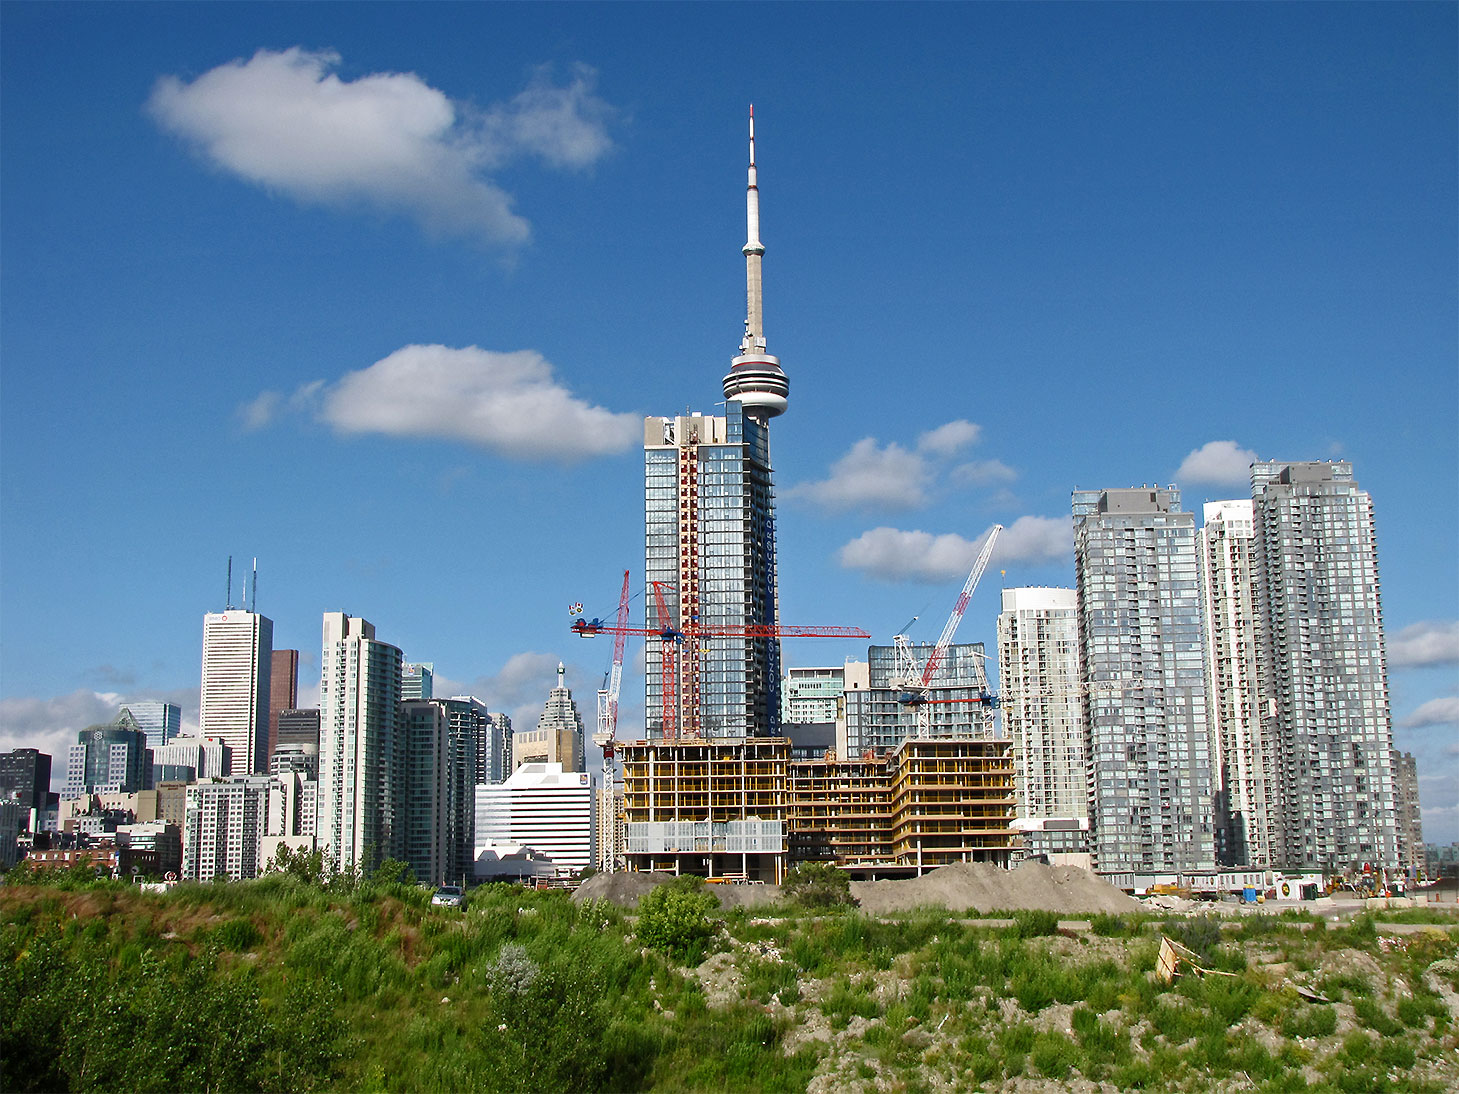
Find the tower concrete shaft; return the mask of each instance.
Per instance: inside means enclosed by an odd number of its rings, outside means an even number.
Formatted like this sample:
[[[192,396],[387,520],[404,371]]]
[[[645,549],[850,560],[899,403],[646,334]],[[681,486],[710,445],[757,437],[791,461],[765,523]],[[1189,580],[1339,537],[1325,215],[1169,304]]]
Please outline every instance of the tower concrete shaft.
[[[759,197],[755,156],[753,105],[749,119],[749,160],[747,182],[747,241],[742,249],[746,259],[747,305],[744,334],[738,356],[733,358],[730,372],[723,380],[725,399],[740,402],[748,416],[763,420],[783,413],[787,405],[789,385],[778,359],[768,354],[764,328],[762,265],[764,246],[760,240],[759,219]]]

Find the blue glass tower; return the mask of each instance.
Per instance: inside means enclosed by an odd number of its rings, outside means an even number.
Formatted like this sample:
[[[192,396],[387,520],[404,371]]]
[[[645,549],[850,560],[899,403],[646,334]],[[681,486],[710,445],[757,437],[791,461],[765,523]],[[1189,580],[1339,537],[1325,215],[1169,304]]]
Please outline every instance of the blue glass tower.
[[[752,107],[747,196],[747,311],[744,336],[722,385],[727,404],[723,418],[694,413],[671,418],[649,417],[645,423],[646,626],[673,635],[647,640],[647,716],[649,737],[737,737],[773,735],[779,732],[779,639],[745,632],[777,623],[774,500],[768,421],[786,410],[788,383],[777,359],[766,352],[761,289],[762,245],[760,241]]]

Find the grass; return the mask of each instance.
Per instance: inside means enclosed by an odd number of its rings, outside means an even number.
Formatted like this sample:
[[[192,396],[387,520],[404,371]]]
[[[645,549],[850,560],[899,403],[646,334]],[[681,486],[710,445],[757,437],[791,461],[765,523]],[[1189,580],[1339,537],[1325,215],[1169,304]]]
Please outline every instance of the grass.
[[[1080,1079],[1131,1090],[1204,1089],[1223,1080],[1269,1092],[1305,1088],[1303,1067],[1315,1068],[1324,1090],[1432,1089],[1459,1086],[1459,1042],[1442,999],[1427,987],[1455,964],[1454,941],[1438,932],[1379,941],[1375,919],[1334,930],[1305,926],[1299,917],[1267,916],[1225,924],[1208,917],[1161,920],[1159,928],[1202,954],[1202,964],[1236,975],[1186,975],[1168,987],[1152,976],[1158,940],[1144,915],[1096,917],[1089,936],[1061,938],[1051,914],[1014,916],[1011,928],[929,910],[884,920],[853,910],[761,920],[742,911],[714,916],[715,947],[727,952],[701,975],[691,967],[704,951],[669,956],[644,947],[620,909],[592,901],[576,907],[565,895],[491,886],[472,891],[465,912],[430,909],[419,891],[385,882],[336,891],[278,876],[240,885],[181,886],[168,896],[144,896],[121,885],[0,890],[0,1089],[157,1088],[264,1090],[804,1090],[817,1075],[889,1089],[979,1088],[1024,1081],[1070,1084]],[[186,1027],[196,1066],[133,1049],[139,1031]],[[1339,1007],[1309,1003],[1264,970],[1279,955],[1298,979],[1350,1007],[1357,1026],[1338,1033]],[[1377,971],[1330,968],[1335,952],[1351,947],[1369,956]],[[798,1039],[812,1018],[832,1039]],[[1068,1006],[1068,1034],[1045,1012]]]

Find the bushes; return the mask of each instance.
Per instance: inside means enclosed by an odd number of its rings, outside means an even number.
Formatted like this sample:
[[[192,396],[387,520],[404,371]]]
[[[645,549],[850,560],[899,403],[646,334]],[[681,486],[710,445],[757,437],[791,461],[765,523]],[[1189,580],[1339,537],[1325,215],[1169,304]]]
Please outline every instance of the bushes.
[[[856,902],[850,892],[850,875],[828,863],[802,862],[788,872],[782,885],[782,892],[786,900],[794,906],[811,911],[824,911],[855,906]]]
[[[1011,930],[1013,937],[1021,939],[1055,935],[1058,929],[1058,916],[1054,912],[1039,910],[1018,910],[1013,913],[1014,924]]]
[[[644,945],[684,962],[702,953],[704,945],[715,932],[716,926],[708,919],[708,912],[719,909],[717,898],[702,889],[698,878],[684,877],[673,882],[657,886],[642,897],[639,903],[635,934]]]

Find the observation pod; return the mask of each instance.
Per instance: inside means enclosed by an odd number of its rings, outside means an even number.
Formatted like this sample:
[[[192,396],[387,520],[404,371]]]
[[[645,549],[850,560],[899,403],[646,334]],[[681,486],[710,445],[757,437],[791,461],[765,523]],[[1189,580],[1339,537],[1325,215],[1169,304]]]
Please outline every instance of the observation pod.
[[[750,353],[732,358],[731,371],[723,379],[723,389],[726,399],[740,402],[752,416],[768,418],[782,414],[787,409],[789,384],[776,356],[760,353]]]

